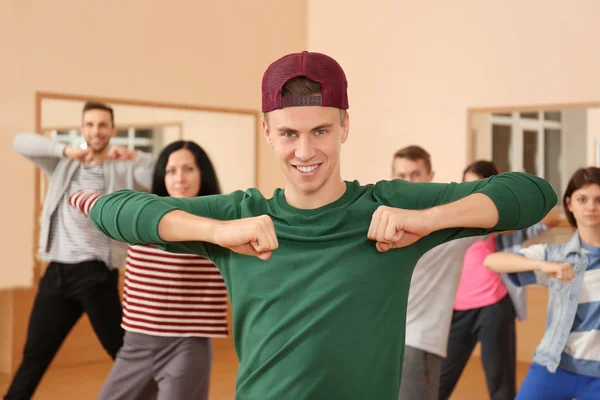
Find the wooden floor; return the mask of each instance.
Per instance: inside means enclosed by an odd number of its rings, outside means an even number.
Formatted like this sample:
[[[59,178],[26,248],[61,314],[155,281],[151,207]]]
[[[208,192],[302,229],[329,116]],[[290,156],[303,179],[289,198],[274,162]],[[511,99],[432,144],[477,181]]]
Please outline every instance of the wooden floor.
[[[105,362],[73,367],[51,368],[44,378],[33,399],[37,400],[80,399],[78,400],[95,399],[111,366],[111,362]],[[234,398],[235,372],[237,368],[235,353],[221,354],[220,359],[215,359],[211,378],[210,400],[230,400]],[[488,398],[483,372],[479,359],[474,357],[470,360],[451,400],[483,400]],[[520,363],[517,370],[517,384],[521,385],[528,368],[528,364]],[[8,377],[0,375],[0,394],[4,394],[9,382]]]

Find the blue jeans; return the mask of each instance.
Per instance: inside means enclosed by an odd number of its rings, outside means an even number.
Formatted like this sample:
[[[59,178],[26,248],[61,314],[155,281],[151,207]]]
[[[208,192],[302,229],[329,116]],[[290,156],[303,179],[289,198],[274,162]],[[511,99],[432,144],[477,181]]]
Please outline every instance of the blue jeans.
[[[532,364],[515,400],[570,400],[574,398],[578,400],[595,400],[600,399],[600,378],[593,377],[575,374],[559,368],[555,373],[551,373],[544,367],[538,364]]]

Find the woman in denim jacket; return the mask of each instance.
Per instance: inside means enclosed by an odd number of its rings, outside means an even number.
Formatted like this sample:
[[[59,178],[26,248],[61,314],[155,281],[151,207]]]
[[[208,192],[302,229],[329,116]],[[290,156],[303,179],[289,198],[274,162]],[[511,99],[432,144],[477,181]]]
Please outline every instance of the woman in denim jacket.
[[[518,285],[539,284],[549,287],[548,315],[545,334],[534,355],[534,361],[517,396],[517,400],[526,399],[555,400],[583,400],[600,399],[600,169],[595,167],[578,169],[569,181],[563,200],[564,209],[570,224],[577,228],[577,232],[568,243],[556,245],[535,245],[520,251],[523,256],[506,253],[493,253],[485,259],[485,266],[499,273],[508,273],[511,280]]]

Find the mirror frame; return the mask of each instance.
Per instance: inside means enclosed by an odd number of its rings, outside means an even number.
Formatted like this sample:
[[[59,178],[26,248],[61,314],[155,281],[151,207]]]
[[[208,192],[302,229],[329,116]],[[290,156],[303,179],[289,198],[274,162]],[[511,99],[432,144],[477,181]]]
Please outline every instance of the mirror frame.
[[[474,114],[485,113],[499,113],[522,112],[550,111],[592,108],[600,108],[600,102],[580,102],[578,103],[559,103],[551,104],[529,105],[504,106],[482,107],[471,107],[467,109],[467,118],[466,131],[467,139],[466,143],[467,149],[467,165],[475,160],[475,151],[474,132],[472,126],[472,119]]]
[[[178,103],[107,97],[89,95],[81,95],[53,92],[35,91],[35,132],[42,135],[42,100],[47,99],[67,100],[80,101],[96,101],[114,105],[118,104],[123,105],[150,107],[169,108],[181,110],[250,115],[255,117],[254,141],[255,146],[254,165],[255,163],[254,185],[255,187],[259,179],[259,163],[258,156],[259,142],[262,138],[262,114],[258,111],[251,109],[206,106]],[[34,195],[33,260],[33,283],[36,287],[45,269],[46,263],[39,258],[38,254],[40,227],[39,221],[42,209],[41,206],[44,194],[40,190],[42,177],[41,172],[38,168],[35,168],[34,183]]]

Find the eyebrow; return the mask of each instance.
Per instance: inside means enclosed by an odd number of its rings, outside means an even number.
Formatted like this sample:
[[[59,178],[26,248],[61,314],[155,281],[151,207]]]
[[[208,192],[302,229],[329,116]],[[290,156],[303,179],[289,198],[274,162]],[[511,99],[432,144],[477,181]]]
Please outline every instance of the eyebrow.
[[[312,132],[327,128],[329,128],[333,127],[333,123],[325,123],[317,126],[311,129]],[[298,130],[291,128],[283,126],[282,127],[278,127],[277,130],[281,132],[287,132],[298,133]]]

